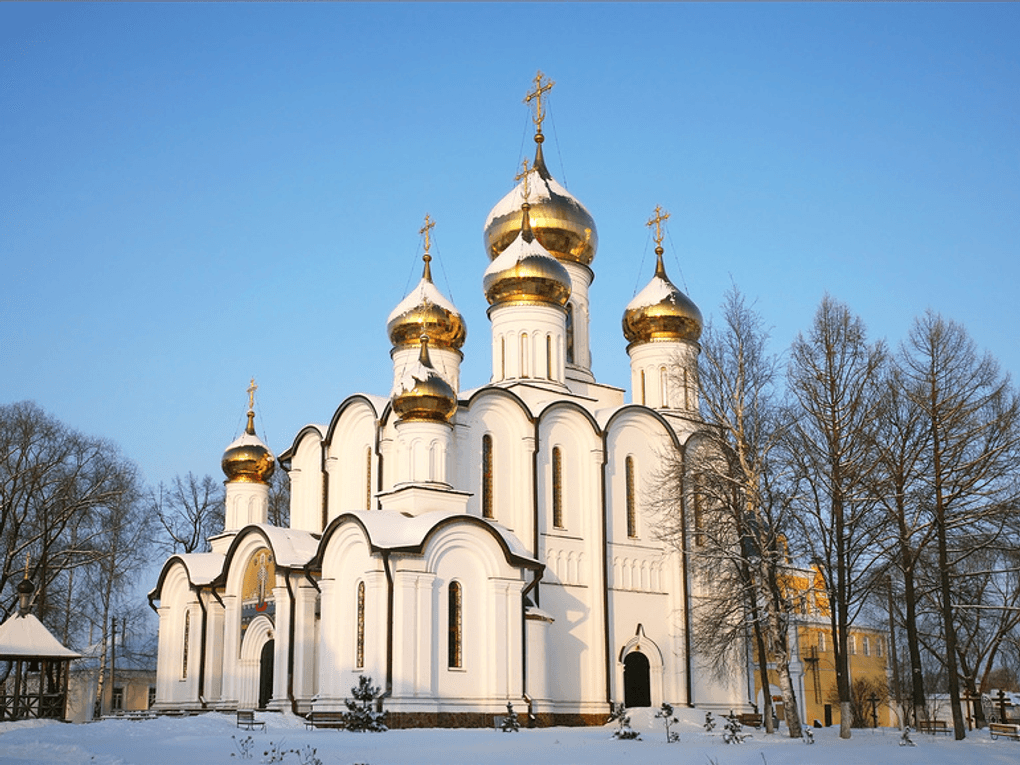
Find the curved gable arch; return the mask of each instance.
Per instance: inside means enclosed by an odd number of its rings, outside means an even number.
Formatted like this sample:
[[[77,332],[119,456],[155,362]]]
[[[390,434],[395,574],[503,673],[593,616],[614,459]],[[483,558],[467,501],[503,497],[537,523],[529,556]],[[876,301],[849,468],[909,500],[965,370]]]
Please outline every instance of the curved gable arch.
[[[375,455],[378,438],[378,414],[372,402],[363,395],[348,398],[337,411],[327,433],[324,445],[328,506],[326,516],[327,522],[345,510],[356,509],[371,509],[376,474]]]

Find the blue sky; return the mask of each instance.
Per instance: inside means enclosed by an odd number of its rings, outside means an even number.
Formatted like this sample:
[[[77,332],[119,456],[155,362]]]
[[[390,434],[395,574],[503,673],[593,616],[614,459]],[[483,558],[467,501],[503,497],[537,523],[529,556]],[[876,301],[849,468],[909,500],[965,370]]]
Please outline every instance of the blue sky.
[[[1016,297],[1020,264],[1020,7],[1010,4],[429,4],[6,4],[0,5],[0,231],[0,403],[31,399],[76,429],[115,440],[152,483],[189,471],[218,476],[221,451],[243,428],[248,379],[258,379],[259,434],[279,453],[306,422],[328,422],[339,402],[354,391],[388,394],[391,372],[385,318],[420,276],[420,227],[427,212],[435,219],[436,282],[464,314],[469,328],[461,384],[474,388],[490,377],[489,328],[482,291],[482,223],[534,146],[524,96],[538,68],[555,80],[546,127],[549,169],[594,214],[600,236],[592,294],[594,371],[601,382],[627,387],[630,373],[619,321],[626,303],[650,278],[655,261],[646,221],[658,203],[671,212],[666,243],[668,272],[710,318],[731,282],[757,301],[780,352],[806,327],[826,290],[863,316],[872,336],[899,343],[914,317],[930,307],[959,322],[1014,375],[1020,374]]]

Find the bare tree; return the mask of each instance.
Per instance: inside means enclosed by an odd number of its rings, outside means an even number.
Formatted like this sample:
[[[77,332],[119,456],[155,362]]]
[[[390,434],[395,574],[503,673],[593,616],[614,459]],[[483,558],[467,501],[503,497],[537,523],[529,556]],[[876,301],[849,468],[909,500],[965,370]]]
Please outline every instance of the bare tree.
[[[850,738],[852,717],[848,651],[849,631],[876,579],[874,543],[878,530],[873,497],[868,488],[876,462],[870,431],[876,420],[880,376],[887,356],[883,342],[869,343],[863,322],[841,303],[826,295],[818,308],[810,332],[793,341],[787,381],[796,403],[796,424],[790,431],[788,457],[797,467],[801,484],[798,501],[803,530],[800,539],[813,561],[819,565],[828,597],[841,718],[840,737]]]
[[[95,520],[105,510],[122,502],[137,486],[136,469],[110,442],[86,436],[71,430],[30,401],[0,406],[0,538],[4,559],[0,577],[0,609],[6,617],[16,601],[14,585],[22,578],[26,561],[32,559],[28,574],[36,583],[35,614],[61,631],[62,609],[69,609],[65,584],[73,569],[94,563],[104,529]]]
[[[694,616],[694,642],[703,656],[716,657],[720,671],[735,652],[739,661],[749,633],[754,641],[765,703],[766,730],[772,732],[771,696],[767,665],[770,659],[776,667],[790,737],[801,737],[801,722],[789,665],[793,659],[789,636],[792,611],[786,571],[788,567],[785,544],[788,505],[775,490],[777,480],[774,454],[783,428],[776,396],[777,358],[767,352],[768,334],[760,317],[735,287],[727,293],[722,309],[722,328],[708,327],[702,339],[702,361],[699,374],[702,407],[708,427],[691,440],[687,450],[687,466],[678,465],[690,486],[689,499],[693,509],[693,544],[687,549],[693,572],[704,583],[692,601]]]
[[[966,734],[961,704],[956,619],[953,601],[953,574],[964,559],[974,554],[981,544],[951,550],[950,541],[962,529],[971,541],[997,540],[1008,514],[1002,511],[1014,499],[1012,477],[1018,466],[1018,427],[1020,423],[1020,402],[994,359],[989,354],[979,355],[972,339],[962,326],[930,311],[916,320],[898,358],[912,398],[929,433],[931,462],[924,489],[935,530],[941,615],[944,634],[948,685],[956,739],[963,739]]]
[[[907,382],[894,366],[882,382],[882,401],[874,437],[879,470],[874,474],[873,492],[885,513],[888,539],[887,553],[903,589],[897,593],[896,602],[902,607],[901,620],[905,631],[910,670],[910,703],[903,705],[909,709],[914,725],[923,718],[927,708],[921,652],[921,642],[918,635],[918,609],[923,590],[919,592],[919,568],[923,562],[923,556],[934,538],[934,530],[921,488],[922,481],[929,468],[929,436],[906,389]],[[890,590],[890,604],[894,595]]]
[[[224,494],[222,485],[208,475],[199,478],[190,472],[185,477],[175,476],[170,487],[160,484],[150,497],[150,504],[159,523],[166,533],[166,538],[160,542],[160,546],[167,554],[201,552],[209,551],[208,538],[222,531],[224,526]]]

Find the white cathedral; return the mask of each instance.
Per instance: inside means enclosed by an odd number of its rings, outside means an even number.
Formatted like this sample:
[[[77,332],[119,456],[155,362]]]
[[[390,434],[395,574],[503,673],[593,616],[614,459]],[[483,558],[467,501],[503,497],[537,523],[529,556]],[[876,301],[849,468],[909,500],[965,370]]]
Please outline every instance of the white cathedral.
[[[696,305],[670,282],[663,267],[660,230],[655,275],[622,313],[631,367],[631,404],[624,403],[624,390],[597,382],[590,369],[589,298],[597,240],[595,222],[585,207],[550,176],[542,154],[542,94],[549,86],[538,77],[534,93],[537,154],[517,186],[495,206],[483,226],[490,263],[482,276],[492,340],[492,377],[481,388],[461,389],[459,372],[466,322],[431,280],[427,218],[423,278],[387,319],[394,376],[390,397],[355,393],[341,402],[327,423],[304,426],[278,461],[290,476],[290,528],[268,525],[268,481],[277,460],[257,436],[251,409],[246,430],[226,451],[221,464],[226,475],[225,529],[211,540],[211,552],[174,555],[165,563],[149,599],[160,615],[156,709],[339,711],[363,674],[380,687],[390,727],[486,725],[510,703],[537,724],[602,724],[613,701],[632,707],[672,704],[724,711],[749,708],[746,669],[720,681],[691,648],[689,605],[698,587],[688,572],[682,545],[660,541],[648,491],[667,451],[682,459],[705,427],[699,415],[697,363],[702,317]]]

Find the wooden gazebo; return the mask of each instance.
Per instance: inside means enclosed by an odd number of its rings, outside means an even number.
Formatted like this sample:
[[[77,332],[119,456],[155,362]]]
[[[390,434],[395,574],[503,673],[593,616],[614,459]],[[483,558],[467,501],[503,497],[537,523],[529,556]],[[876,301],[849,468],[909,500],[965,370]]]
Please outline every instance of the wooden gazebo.
[[[22,597],[22,606],[0,626],[0,661],[10,662],[10,670],[0,688],[0,720],[13,720],[34,718],[65,719],[70,662],[81,656],[62,645],[46,628],[37,617],[26,611],[30,584],[25,580],[19,587],[19,593]]]

